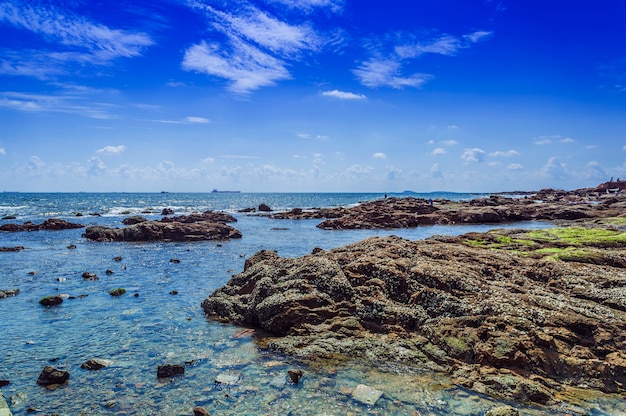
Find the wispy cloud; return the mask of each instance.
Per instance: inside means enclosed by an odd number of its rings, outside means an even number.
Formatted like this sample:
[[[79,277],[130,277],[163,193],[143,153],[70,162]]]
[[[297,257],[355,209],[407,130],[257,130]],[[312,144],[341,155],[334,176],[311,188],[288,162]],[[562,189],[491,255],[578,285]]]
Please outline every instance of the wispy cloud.
[[[189,123],[205,124],[210,123],[210,120],[206,118],[202,117],[189,116],[185,118],[185,122],[186,121]]]
[[[424,40],[416,40],[414,36],[405,34],[400,37],[408,39],[399,41],[394,37],[397,43],[389,45],[388,42],[382,41],[382,45],[374,51],[374,56],[362,62],[353,72],[359,81],[364,85],[371,88],[388,87],[399,89],[410,87],[418,88],[431,79],[434,75],[421,73],[406,74],[404,68],[405,64],[426,54],[432,54],[448,56],[454,56],[461,50],[471,47],[475,43],[485,40],[491,36],[493,32],[478,31],[469,34],[460,36],[446,35]]]
[[[386,159],[387,157],[385,153],[381,152],[378,152],[373,154],[373,158],[380,159]]]
[[[289,61],[298,60],[303,52],[318,50],[322,42],[313,28],[306,24],[296,25],[290,24],[251,5],[240,8],[236,14],[221,10],[200,1],[190,2],[191,7],[203,13],[213,30],[225,37],[222,43],[202,41],[192,46],[186,50],[182,64],[183,69],[203,73],[224,79],[229,82],[228,90],[240,94],[247,94],[259,88],[273,85],[278,81],[290,79],[291,75],[287,68]]]
[[[386,87],[390,87],[396,89],[402,89],[406,87],[419,87],[434,77],[431,74],[415,73],[411,75],[402,75],[402,65],[400,60],[396,59],[389,59],[371,58],[352,71],[363,85],[371,88]]]
[[[33,6],[18,2],[8,1],[0,4],[0,22],[5,22],[18,29],[29,31],[43,38],[55,47],[55,52],[29,49],[17,51],[4,51],[0,59],[0,71],[5,74],[30,76],[43,79],[71,72],[70,64],[88,65],[106,65],[116,58],[129,58],[139,56],[144,49],[154,43],[150,36],[142,32],[134,32],[110,28],[104,25],[93,22],[86,18],[75,14],[65,9],[61,10],[51,6]]]
[[[313,10],[318,8],[322,8],[334,12],[340,12],[343,8],[346,0],[269,0],[272,2],[281,4],[294,9],[300,9],[306,12],[309,12]]]
[[[328,140],[329,138],[329,136],[325,135],[319,135],[321,134],[315,135],[308,133],[299,133],[295,135],[302,139],[307,139],[324,140]]]
[[[569,137],[564,137],[560,135],[546,135],[544,136],[539,136],[534,139],[534,143],[537,145],[545,145],[555,143],[571,143],[575,142],[575,140]]]
[[[512,150],[504,151],[496,151],[489,154],[489,156],[494,157],[504,157],[521,156],[521,155],[518,151],[511,149]]]
[[[364,100],[368,98],[365,95],[361,94],[357,94],[350,92],[346,92],[337,90],[333,90],[331,91],[326,91],[322,92],[322,95],[325,96],[332,97],[345,100]]]
[[[126,148],[126,146],[122,145],[114,146],[108,145],[98,150],[95,152],[99,154],[103,154],[116,155],[122,153]]]
[[[6,155],[6,149],[4,148],[0,148],[0,155]]]
[[[447,150],[445,148],[437,147],[439,148],[435,148],[432,152],[432,154],[436,156],[438,155],[442,155],[447,153]]]
[[[189,116],[179,120],[165,119],[145,119],[141,121],[145,121],[164,124],[174,124],[178,125],[195,124],[205,124],[210,123],[210,120],[206,118]]]
[[[19,111],[36,112],[51,112],[71,114],[97,119],[108,119],[117,118],[111,111],[116,107],[110,104],[87,102],[83,95],[72,93],[63,93],[56,95],[35,94],[7,91],[5,92],[0,92],[0,107],[6,108]]]
[[[522,170],[524,168],[522,164],[514,163],[513,164],[509,164],[507,167],[507,169],[512,170]]]

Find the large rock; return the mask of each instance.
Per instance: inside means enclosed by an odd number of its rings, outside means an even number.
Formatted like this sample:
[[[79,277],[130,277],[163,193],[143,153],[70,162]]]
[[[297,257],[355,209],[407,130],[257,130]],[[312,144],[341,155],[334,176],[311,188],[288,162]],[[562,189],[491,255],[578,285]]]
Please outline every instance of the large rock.
[[[143,221],[124,228],[113,228],[98,226],[87,227],[83,236],[93,241],[189,241],[212,240],[223,240],[243,237],[239,231],[224,223],[236,221],[233,216],[209,211],[203,214],[193,214],[188,216],[172,217],[165,217],[159,221]]]
[[[51,218],[47,220],[40,224],[35,224],[29,221],[22,224],[5,224],[0,227],[0,231],[10,232],[29,231],[52,230],[62,230],[69,229],[84,228],[84,225],[80,224],[72,223],[64,220]]]
[[[273,251],[261,251],[246,261],[244,270],[202,302],[205,313],[212,319],[248,326],[259,327],[275,335],[259,341],[260,346],[302,357],[359,357],[378,362],[398,361],[449,373],[457,384],[501,399],[548,404],[554,402],[556,395],[572,386],[584,385],[589,389],[609,393],[626,393],[626,271],[624,264],[616,261],[626,244],[621,242],[601,257],[568,256],[568,261],[538,258],[552,242],[524,240],[512,231],[506,235],[487,235],[482,241],[479,233],[458,237],[435,237],[422,241],[409,241],[396,237],[373,237],[358,243],[328,251],[319,250],[300,258],[281,258]],[[503,242],[538,250],[521,255],[511,250],[493,250]]]
[[[42,371],[37,381],[38,384],[46,386],[56,384],[62,384],[66,382],[70,377],[69,372],[62,370],[57,369],[51,366],[46,366]]]

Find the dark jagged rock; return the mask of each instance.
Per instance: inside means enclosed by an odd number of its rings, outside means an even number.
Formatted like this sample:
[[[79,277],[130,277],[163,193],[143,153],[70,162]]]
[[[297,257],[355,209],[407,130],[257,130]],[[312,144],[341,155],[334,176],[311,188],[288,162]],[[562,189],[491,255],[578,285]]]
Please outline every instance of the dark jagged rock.
[[[0,231],[11,232],[30,231],[53,230],[64,230],[69,229],[84,228],[84,225],[80,224],[72,223],[64,220],[51,218],[46,220],[40,224],[35,224],[29,221],[22,224],[5,224],[0,227]]]
[[[17,218],[16,216],[12,215],[8,215],[1,218],[3,220],[13,220]]]
[[[87,361],[81,365],[81,368],[94,371],[95,370],[99,370],[106,367],[110,366],[113,362],[110,360],[96,358],[92,358]]]
[[[173,209],[169,208],[164,208],[163,210],[162,208],[161,214],[162,216],[173,215],[174,213]]]
[[[0,252],[17,252],[21,251],[25,249],[25,247],[21,246],[17,246],[13,247],[0,247]]]
[[[55,306],[59,305],[64,302],[63,301],[63,297],[60,295],[55,295],[46,297],[40,299],[39,303],[44,306]]]
[[[132,225],[147,221],[147,220],[145,217],[136,215],[138,216],[133,216],[125,218],[122,222],[125,225]]]
[[[275,335],[257,341],[262,347],[306,358],[360,357],[378,362],[398,361],[448,373],[456,384],[506,400],[549,404],[570,387],[585,385],[588,390],[626,394],[626,272],[623,263],[615,262],[626,246],[623,240],[613,240],[602,258],[593,257],[604,243],[598,242],[588,256],[574,255],[561,245],[564,260],[539,258],[546,248],[557,247],[547,238],[521,239],[522,230],[495,235],[474,233],[458,237],[437,236],[421,241],[410,241],[395,237],[373,237],[348,246],[295,258],[282,258],[272,251],[260,251],[246,261],[243,272],[232,277],[227,284],[210,295],[201,305],[208,317],[225,322],[261,328]],[[510,245],[511,249],[493,249],[504,242]]]
[[[258,207],[258,211],[265,212],[270,212],[272,211],[271,207],[264,203],[261,203]]]
[[[166,217],[159,221],[145,221],[123,228],[111,228],[99,226],[91,226],[87,228],[83,236],[91,240],[98,241],[188,241],[215,240],[223,240],[242,237],[241,233],[224,222],[235,222],[235,218],[227,214],[208,211],[202,214],[192,214],[188,216]]]
[[[172,377],[184,374],[185,370],[184,364],[167,364],[158,366],[157,373],[157,378],[165,378]]]
[[[0,290],[0,299],[2,299],[7,297],[16,296],[18,293],[19,295],[20,290],[16,288],[17,289],[14,289]]]
[[[70,373],[66,371],[57,369],[51,366],[46,366],[41,373],[37,381],[38,384],[45,386],[56,384],[62,384],[66,382],[70,377]]]
[[[117,288],[109,291],[109,294],[114,297],[118,297],[124,295],[126,292],[127,291],[123,288]]]

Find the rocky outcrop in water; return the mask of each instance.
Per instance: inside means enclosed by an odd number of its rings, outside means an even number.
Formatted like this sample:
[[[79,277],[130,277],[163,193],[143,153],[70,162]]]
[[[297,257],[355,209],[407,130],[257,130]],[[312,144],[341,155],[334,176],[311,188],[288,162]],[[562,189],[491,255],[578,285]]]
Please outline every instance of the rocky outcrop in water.
[[[69,229],[84,228],[84,225],[80,224],[72,223],[64,220],[51,218],[47,220],[40,224],[35,224],[29,221],[22,224],[15,224],[11,223],[0,226],[0,231],[11,232],[30,231],[53,230],[64,230]]]
[[[19,295],[20,290],[16,288],[17,289],[10,289],[0,290],[0,299],[2,299],[7,297],[16,296],[18,293]]]
[[[211,319],[264,329],[274,335],[257,340],[262,347],[306,358],[364,358],[376,363],[396,361],[448,373],[456,384],[506,400],[549,404],[579,388],[610,393],[626,393],[626,265],[623,256],[626,240],[619,232],[590,246],[567,245],[559,238],[516,230],[495,234],[470,234],[460,237],[433,237],[423,241],[410,241],[395,237],[373,237],[358,243],[328,251],[317,249],[311,254],[300,258],[282,258],[272,251],[261,251],[245,261],[244,270],[207,298],[201,306]]]
[[[96,241],[190,241],[213,240],[222,240],[240,238],[242,233],[224,222],[235,222],[235,218],[227,214],[208,211],[202,214],[192,214],[188,216],[166,217],[159,221],[142,221],[123,228],[113,228],[98,226],[87,227],[83,236],[88,239]]]
[[[458,202],[441,199],[433,201],[415,197],[389,198],[365,202],[351,208],[331,208],[306,210],[295,208],[290,211],[271,215],[274,219],[325,219],[317,227],[330,230],[351,229],[387,229],[416,227],[426,225],[477,224],[492,224],[510,222],[540,220],[554,221],[561,220],[574,220],[620,216],[626,208],[626,200],[619,196],[599,192],[594,189],[565,192],[567,191],[544,190],[532,195],[527,195],[522,198],[513,198],[499,195]]]
[[[54,367],[50,366],[46,366],[42,371],[37,381],[38,384],[45,386],[56,384],[62,384],[66,382],[70,377],[70,373],[64,370],[60,370]]]

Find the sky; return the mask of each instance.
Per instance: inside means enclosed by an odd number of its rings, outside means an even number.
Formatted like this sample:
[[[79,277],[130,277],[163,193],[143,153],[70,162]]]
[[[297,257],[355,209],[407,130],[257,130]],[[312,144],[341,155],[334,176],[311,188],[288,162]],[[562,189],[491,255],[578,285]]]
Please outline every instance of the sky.
[[[626,1],[516,0],[170,0],[95,2],[91,0],[2,0],[0,10],[0,191],[41,192],[208,192],[214,189],[248,192],[386,192],[417,191],[487,192],[591,187],[614,178],[626,178]]]

